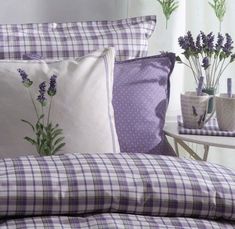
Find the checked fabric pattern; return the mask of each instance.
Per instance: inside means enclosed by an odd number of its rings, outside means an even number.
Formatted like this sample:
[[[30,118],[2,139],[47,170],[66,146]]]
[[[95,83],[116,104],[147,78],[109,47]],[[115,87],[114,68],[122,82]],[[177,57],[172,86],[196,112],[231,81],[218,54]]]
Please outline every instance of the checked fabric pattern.
[[[235,172],[217,165],[172,157],[135,154],[70,154],[48,157],[35,157],[31,156],[12,159],[0,159],[0,218],[5,217],[53,215],[78,215],[104,213],[120,213],[167,217],[181,217],[200,218],[210,220],[226,220],[235,222]]]
[[[38,55],[45,59],[72,58],[76,58],[87,54],[98,49],[109,47],[115,47],[117,56],[115,60],[120,60],[133,59],[139,57],[146,56],[148,48],[148,39],[152,34],[155,28],[156,20],[156,16],[145,16],[120,20],[114,21],[94,21],[82,22],[60,23],[44,23],[38,24],[34,23],[28,24],[4,24],[0,25],[0,59],[22,59],[26,53],[31,53],[35,55]]]
[[[205,125],[202,129],[193,129],[185,128],[181,116],[179,116],[177,117],[178,121],[178,130],[179,134],[199,135],[219,136],[234,137],[235,137],[235,131],[224,131],[220,130],[216,118],[211,118]]]
[[[103,214],[97,214],[93,216],[81,217],[52,216],[44,217],[25,218],[10,220],[4,220],[0,221],[0,225],[1,229],[12,229],[33,228],[40,229],[44,228],[57,229],[80,229],[89,229],[93,228],[98,229],[151,229],[180,229],[184,228],[213,229],[233,229],[235,226],[235,224],[226,222],[219,222],[208,220],[190,218],[170,217],[156,217],[136,215],[111,213],[113,214],[105,213]]]

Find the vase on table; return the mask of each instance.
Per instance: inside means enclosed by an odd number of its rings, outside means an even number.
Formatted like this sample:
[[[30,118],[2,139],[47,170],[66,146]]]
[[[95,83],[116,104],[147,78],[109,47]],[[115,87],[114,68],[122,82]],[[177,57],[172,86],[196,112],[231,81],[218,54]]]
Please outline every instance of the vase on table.
[[[231,95],[229,98],[227,94],[221,94],[215,97],[216,103],[216,111],[217,119],[220,130],[225,131],[235,131],[235,94]]]
[[[176,57],[176,61],[180,64],[183,64],[190,69],[194,78],[197,88],[202,77],[204,78],[202,88],[204,88],[203,92],[210,95],[214,95],[219,92],[217,91],[220,80],[228,66],[235,61],[235,53],[233,53],[233,41],[231,36],[227,32],[224,36],[220,33],[217,34],[217,36],[212,33],[206,34],[202,31],[194,38],[192,34],[189,30],[186,35],[179,37],[178,41],[179,45],[183,50],[181,54],[185,58],[183,59],[179,56]],[[208,113],[212,112],[214,108],[213,106],[214,98],[210,99]]]
[[[208,114],[208,105],[209,101],[212,96],[210,96],[205,93],[201,94],[203,95],[198,96],[196,92],[186,92],[185,94],[181,94],[181,109],[184,127],[186,128],[193,129],[200,129],[204,127],[204,126],[210,119],[213,115],[214,113],[213,111],[210,115],[206,115]]]

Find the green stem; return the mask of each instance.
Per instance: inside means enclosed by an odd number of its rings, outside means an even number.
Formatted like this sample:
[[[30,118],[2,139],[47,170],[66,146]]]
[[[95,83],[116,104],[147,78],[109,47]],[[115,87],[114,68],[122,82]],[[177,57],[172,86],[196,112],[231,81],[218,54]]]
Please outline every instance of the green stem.
[[[196,83],[199,81],[199,77],[201,77],[198,75],[201,75],[201,70],[199,66],[198,67],[198,62],[196,58],[197,57],[192,56],[191,59],[192,57],[192,61],[196,70],[196,74],[197,72],[196,77],[197,78]]]
[[[200,76],[203,76],[202,69],[199,58],[197,56],[196,61],[199,71]]]
[[[199,71],[199,70],[196,62],[194,57],[192,55],[191,60],[192,58],[192,62],[194,65],[195,70],[196,68],[196,74],[198,77]]]
[[[216,57],[214,54],[214,58],[212,67],[211,71],[212,85],[214,83],[215,79],[214,80],[215,76],[217,63],[218,58],[218,54]]]
[[[194,71],[191,67],[191,66],[182,61],[180,63],[184,64],[186,66],[192,70],[193,72],[194,75],[195,73]]]
[[[41,144],[41,136],[38,132],[38,131],[37,129],[36,135],[37,139],[37,143],[36,148],[39,155],[41,155],[40,149],[41,147],[40,148]],[[39,122],[39,118],[37,122],[38,124]]]
[[[182,61],[180,62],[189,68],[189,70],[190,68],[192,72],[196,83],[197,81],[196,75],[190,60],[188,60],[189,64],[189,65]]]
[[[205,82],[203,84],[205,88],[206,86],[208,81],[208,77],[205,70],[203,71],[206,73],[202,74],[201,75],[207,79],[203,81]],[[201,59],[204,59],[205,55],[202,55],[205,53],[199,53],[199,54],[201,57]],[[200,60],[200,57],[199,58]],[[202,73],[202,70],[201,71]]]
[[[210,74],[211,72],[211,65],[209,65],[205,72],[206,72],[209,82],[209,87],[211,87],[212,81],[212,75]],[[211,55],[209,58],[209,63],[211,63]]]
[[[39,115],[34,101],[33,98],[32,94],[30,89],[28,89],[29,95],[34,107],[34,109],[36,113],[38,119],[39,119]]]
[[[213,86],[214,88],[216,86],[219,80],[219,76],[221,73],[224,65],[225,59],[221,62],[220,61],[216,67],[216,70],[214,75]],[[218,68],[219,70],[218,75],[217,72]]]
[[[44,110],[43,105],[41,105],[41,109],[42,115],[44,115]],[[43,127],[45,123],[44,122],[44,118],[45,117],[43,117],[42,121]]]
[[[227,64],[219,73],[217,79],[215,83],[215,85],[219,83],[219,79],[220,79],[223,73],[227,68],[229,66],[230,62],[228,63]]]
[[[212,84],[212,78],[210,76],[210,71],[211,70],[207,69],[205,71],[206,76],[207,74],[208,81],[208,85],[205,85],[210,88]]]
[[[39,146],[39,137],[37,135],[37,140],[36,149],[38,154],[40,155]]]
[[[49,108],[47,122],[47,127],[48,125],[50,120],[50,116],[52,103],[52,98],[54,97],[51,96]]]
[[[194,70],[191,62],[190,59],[188,59],[190,67],[191,71],[192,70],[196,84],[198,81],[198,80]]]

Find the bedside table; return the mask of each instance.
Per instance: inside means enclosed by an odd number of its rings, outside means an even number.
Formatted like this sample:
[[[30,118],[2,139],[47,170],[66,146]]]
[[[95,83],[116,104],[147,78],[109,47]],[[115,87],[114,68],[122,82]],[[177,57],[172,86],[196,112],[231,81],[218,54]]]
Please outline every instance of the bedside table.
[[[166,136],[172,137],[174,140],[175,148],[177,156],[179,156],[179,154],[178,145],[179,145],[185,149],[194,159],[199,160],[207,161],[210,146],[225,148],[235,149],[235,137],[225,137],[215,136],[195,135],[187,135],[179,134],[178,131],[178,124],[173,122],[174,123],[166,123],[164,129]],[[189,142],[204,145],[204,149],[203,158],[200,157],[193,149],[188,146],[185,142]]]

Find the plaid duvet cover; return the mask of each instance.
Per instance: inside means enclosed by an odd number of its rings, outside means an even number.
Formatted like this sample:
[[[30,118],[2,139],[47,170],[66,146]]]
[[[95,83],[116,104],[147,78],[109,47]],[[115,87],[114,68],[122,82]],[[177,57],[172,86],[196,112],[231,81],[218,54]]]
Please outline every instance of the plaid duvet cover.
[[[69,154],[60,156],[44,157],[35,157],[31,156],[12,159],[0,159],[0,228],[178,228],[235,228],[235,172],[217,165],[165,156],[157,156],[138,154]]]
[[[184,228],[215,229],[230,229],[235,228],[235,224],[232,224],[225,221],[218,222],[210,220],[176,217],[156,217],[136,215],[127,214],[109,213],[104,213],[102,214],[97,214],[92,216],[82,217],[55,216],[26,218],[2,221],[0,228],[3,229],[16,229],[35,228],[40,229],[44,228],[57,229],[79,229],[77,228],[86,229],[137,229],[141,228],[146,229],[180,229]]]

